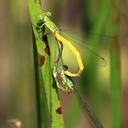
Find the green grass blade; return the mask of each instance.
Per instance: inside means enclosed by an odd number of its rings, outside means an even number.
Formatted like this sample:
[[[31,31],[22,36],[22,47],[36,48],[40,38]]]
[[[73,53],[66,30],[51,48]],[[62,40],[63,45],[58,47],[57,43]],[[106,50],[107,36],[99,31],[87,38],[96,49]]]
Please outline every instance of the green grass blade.
[[[38,106],[39,124],[39,128],[49,128],[47,127],[56,128],[63,128],[64,126],[63,116],[62,115],[60,101],[57,91],[56,86],[53,80],[52,74],[51,61],[51,57],[49,49],[48,44],[47,36],[43,36],[45,37],[41,40],[42,39],[38,38],[39,36],[36,30],[34,25],[36,25],[37,24],[38,16],[42,13],[40,5],[39,0],[28,0],[29,10],[32,24],[35,43],[34,48],[35,61],[36,70],[36,74],[37,80],[36,78],[37,83],[36,88],[38,88],[37,91],[37,99],[39,103],[38,102]],[[53,42],[48,42],[51,43]]]
[[[119,37],[118,38],[119,30],[119,25],[120,27],[119,22],[120,24],[119,19],[120,19],[119,12],[120,1],[118,0],[112,0],[111,15],[111,30],[112,34],[114,37],[111,43],[110,48],[110,57],[111,73],[111,97],[112,113],[112,128],[120,128],[121,126],[121,79],[120,62],[120,54]]]

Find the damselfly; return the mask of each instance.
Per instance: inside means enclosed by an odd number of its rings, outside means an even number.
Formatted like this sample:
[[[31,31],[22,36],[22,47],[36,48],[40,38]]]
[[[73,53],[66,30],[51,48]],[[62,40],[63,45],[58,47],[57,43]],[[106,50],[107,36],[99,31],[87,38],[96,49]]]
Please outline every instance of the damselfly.
[[[57,59],[53,68],[53,75],[55,80],[58,87],[59,88],[64,91],[68,93],[74,91],[80,103],[82,109],[86,116],[87,116],[90,123],[90,124],[96,128],[103,128],[103,127],[97,118],[94,112],[93,113],[89,105],[80,95],[80,94],[77,89],[74,83],[71,78],[72,77],[70,77],[65,74],[65,70],[68,70],[66,69],[65,68],[65,64],[64,66],[62,58],[63,44],[59,41],[57,39],[58,48],[59,52],[57,53],[59,53]]]

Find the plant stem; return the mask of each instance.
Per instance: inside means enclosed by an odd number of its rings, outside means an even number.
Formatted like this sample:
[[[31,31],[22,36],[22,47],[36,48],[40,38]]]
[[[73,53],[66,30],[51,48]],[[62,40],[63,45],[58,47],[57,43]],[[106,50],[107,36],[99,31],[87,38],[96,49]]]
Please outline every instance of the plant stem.
[[[121,118],[120,120],[121,114],[121,90],[120,92],[121,84],[121,77],[120,73],[121,75],[120,66],[120,54],[119,37],[118,38],[119,30],[119,25],[120,21],[119,18],[120,20],[119,13],[119,0],[112,0],[112,5],[111,10],[112,8],[111,19],[111,30],[112,34],[114,37],[110,45],[110,59],[111,63],[110,61],[111,69],[111,96],[112,112],[112,122],[113,128],[120,128],[121,126]]]
[[[58,94],[57,89],[52,76],[51,58],[51,54],[50,53],[51,49],[49,48],[49,44],[53,43],[53,41],[49,42],[48,39],[47,35],[44,35],[42,34],[45,33],[45,27],[43,32],[43,29],[41,35],[42,37],[40,38],[35,26],[37,25],[39,18],[40,14],[42,14],[42,13],[39,0],[28,0],[29,10],[32,24],[34,41],[34,47],[35,65],[36,84],[37,96],[37,100],[38,118],[39,128],[64,128],[64,124],[63,117],[61,112],[61,108],[60,101]]]

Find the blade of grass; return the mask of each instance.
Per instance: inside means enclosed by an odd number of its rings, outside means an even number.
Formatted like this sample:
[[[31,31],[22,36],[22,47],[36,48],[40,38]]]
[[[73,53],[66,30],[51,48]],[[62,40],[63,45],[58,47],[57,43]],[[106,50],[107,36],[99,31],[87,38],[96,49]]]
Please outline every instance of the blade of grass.
[[[120,20],[119,11],[120,1],[118,0],[112,0],[111,15],[111,19],[110,23],[111,23],[110,25],[112,34],[114,37],[110,45],[110,57],[111,73],[111,97],[112,113],[112,128],[120,128],[121,126],[121,89],[120,91],[121,87],[121,79],[120,62],[120,54],[119,37],[118,38],[119,30],[119,25],[120,21],[119,18]]]
[[[29,10],[30,13],[33,30],[34,38],[35,42],[34,43],[36,44],[34,48],[35,63],[36,71],[36,78],[37,76],[36,83],[37,83],[36,88],[38,88],[37,91],[38,111],[39,119],[39,128],[49,128],[47,127],[56,128],[63,128],[64,126],[63,115],[62,117],[60,101],[56,87],[54,82],[53,81],[51,65],[51,56],[50,54],[48,42],[47,36],[45,35],[42,40],[40,39],[38,34],[34,27],[36,27],[33,25],[36,25],[40,14],[42,13],[39,0],[28,0]],[[49,42],[50,43],[52,43],[53,42]],[[48,112],[45,111],[49,110],[48,111]],[[37,38],[39,39],[36,39]]]

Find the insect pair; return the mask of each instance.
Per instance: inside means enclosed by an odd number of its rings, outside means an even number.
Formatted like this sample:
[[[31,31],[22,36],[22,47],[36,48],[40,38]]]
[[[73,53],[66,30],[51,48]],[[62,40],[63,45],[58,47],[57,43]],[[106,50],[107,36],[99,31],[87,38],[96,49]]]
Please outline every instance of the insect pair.
[[[49,12],[45,13],[42,13],[39,17],[38,22],[36,26],[38,29],[38,33],[41,33],[42,35],[42,29],[44,26],[52,32],[57,41],[61,42],[62,44],[67,46],[69,49],[70,47],[70,49],[74,55],[78,64],[79,68],[78,72],[74,73],[71,72],[67,70],[66,69],[65,74],[71,77],[79,77],[81,74],[84,68],[81,57],[79,53],[75,47],[73,46],[71,42],[67,40],[62,36],[61,35],[59,31],[59,28],[53,23],[55,22],[52,22],[49,18],[50,15],[51,17],[51,13]]]
[[[49,16],[52,14],[49,12],[45,13],[42,13],[38,18],[38,20],[36,26],[38,33],[39,34],[43,34],[43,32],[45,28],[49,29],[54,36],[56,40],[58,48],[58,55],[53,68],[53,76],[55,80],[57,87],[61,89],[63,91],[67,93],[74,91],[78,98],[80,102],[82,109],[88,116],[91,123],[92,124],[97,128],[103,128],[99,121],[97,119],[95,115],[91,110],[90,107],[87,102],[85,102],[78,92],[74,83],[71,79],[73,77],[79,77],[81,74],[84,68],[81,57],[79,53],[72,43],[63,37],[60,33],[58,28],[54,23],[54,22],[49,19]],[[62,55],[63,51],[63,45],[65,45],[71,50],[75,57],[77,61],[78,67],[79,65],[79,70],[75,73],[70,72],[63,63]]]

